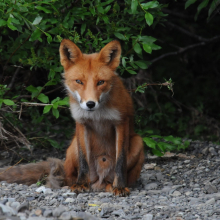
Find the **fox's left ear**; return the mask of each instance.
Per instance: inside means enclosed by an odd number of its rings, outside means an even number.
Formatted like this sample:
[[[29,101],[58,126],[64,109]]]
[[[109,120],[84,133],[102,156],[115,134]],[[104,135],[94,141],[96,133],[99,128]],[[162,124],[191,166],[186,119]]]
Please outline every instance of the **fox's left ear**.
[[[120,41],[114,40],[109,43],[103,48],[102,49],[99,53],[99,60],[107,65],[113,70],[114,70],[119,66],[120,62],[121,50],[121,46],[119,42]]]

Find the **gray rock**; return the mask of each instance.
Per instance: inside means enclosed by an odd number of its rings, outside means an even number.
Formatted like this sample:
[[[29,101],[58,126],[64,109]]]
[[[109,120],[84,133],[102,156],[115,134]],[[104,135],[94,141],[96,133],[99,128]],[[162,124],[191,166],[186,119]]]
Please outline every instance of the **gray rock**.
[[[18,212],[24,212],[25,210],[29,210],[29,202],[24,202],[24,203],[20,205],[17,209]]]
[[[158,185],[156,184],[158,183],[151,183],[149,184],[148,184],[144,186],[145,190],[151,190],[156,189]]]
[[[205,204],[207,205],[211,205],[215,203],[215,198],[212,198],[208,200],[208,202],[207,200]]]
[[[109,216],[110,216],[110,215],[113,211],[113,207],[105,207],[104,209],[103,207],[100,213],[100,217],[105,217],[105,218]]]
[[[59,218],[59,219],[64,220],[68,220],[72,219],[71,214],[68,212],[63,212]]]
[[[181,195],[182,194],[178,191],[174,191],[171,195],[174,197],[177,197]]]
[[[52,213],[53,213],[54,218],[55,217],[59,217],[62,213],[66,211],[66,208],[64,206],[60,206],[56,208],[55,208]]]
[[[217,193],[218,190],[217,189],[213,184],[206,184],[205,187],[205,189],[208,194]]]
[[[83,219],[81,220],[98,220],[98,218],[94,216],[91,215],[91,214],[84,212],[79,212],[78,214],[77,212],[77,217],[82,218],[80,219],[79,220]]]
[[[20,205],[20,203],[18,202],[12,202],[11,205],[12,208],[17,209]]]
[[[1,199],[0,204],[4,204],[4,205],[8,202],[8,198],[7,200],[6,198],[2,200]]]
[[[126,215],[125,214],[123,210],[121,209],[118,210],[114,211],[113,210],[112,215],[113,215],[122,217]]]
[[[156,174],[156,177],[158,181],[161,181],[163,178],[163,176],[161,172],[160,172]]]
[[[44,217],[38,217],[32,216],[26,219],[29,220],[46,220],[46,218]]]
[[[44,217],[48,217],[52,216],[52,210],[45,210],[43,213],[43,215]]]
[[[0,203],[0,208],[4,214],[6,214],[10,216],[12,215],[16,215],[17,213],[14,209],[5,205],[1,204]]]
[[[71,196],[72,198],[76,198],[77,196],[77,194],[69,191],[69,192],[64,193],[61,195],[68,197],[66,196]]]
[[[56,199],[52,199],[49,203],[50,206],[55,205],[53,204],[57,203],[57,200]]]
[[[212,156],[214,156],[218,155],[218,154],[212,146],[211,148],[210,146],[209,151]]]
[[[75,200],[76,199],[70,198],[65,198],[67,199],[63,202],[69,203],[73,203]]]
[[[151,214],[147,214],[143,216],[143,220],[152,220],[153,219],[153,215]]]

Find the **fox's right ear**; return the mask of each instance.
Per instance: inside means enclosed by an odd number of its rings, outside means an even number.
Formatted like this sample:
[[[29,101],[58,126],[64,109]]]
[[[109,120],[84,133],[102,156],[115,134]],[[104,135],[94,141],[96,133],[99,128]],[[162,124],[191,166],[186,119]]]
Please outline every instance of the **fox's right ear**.
[[[59,53],[60,51],[60,59],[61,65],[65,68],[63,69],[68,69],[71,65],[75,63],[77,60],[78,59],[82,57],[82,53],[80,49],[71,41],[67,39],[63,39],[60,45]]]

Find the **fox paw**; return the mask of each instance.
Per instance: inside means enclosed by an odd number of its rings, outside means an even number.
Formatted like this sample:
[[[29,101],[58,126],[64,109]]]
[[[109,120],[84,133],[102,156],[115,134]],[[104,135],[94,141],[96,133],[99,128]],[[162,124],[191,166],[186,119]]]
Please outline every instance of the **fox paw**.
[[[130,192],[130,190],[126,187],[122,188],[124,187],[117,187],[113,188],[113,193],[115,196],[126,197],[124,196],[129,196]]]
[[[74,192],[78,194],[78,193],[85,192],[89,191],[90,189],[88,185],[89,184],[73,184],[70,188],[72,192]]]

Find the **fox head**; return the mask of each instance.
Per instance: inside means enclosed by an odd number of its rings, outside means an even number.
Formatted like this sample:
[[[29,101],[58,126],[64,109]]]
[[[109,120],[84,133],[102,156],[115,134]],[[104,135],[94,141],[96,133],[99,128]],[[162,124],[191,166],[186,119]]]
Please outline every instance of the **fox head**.
[[[80,107],[81,109],[89,112],[98,110],[108,99],[109,94],[114,83],[114,79],[116,75],[115,71],[119,64],[120,63],[121,47],[119,42],[115,40],[107,44],[99,53],[87,54],[83,54],[79,48],[70,40],[65,39],[61,42],[60,49],[60,57],[61,63],[64,68],[65,85],[68,91],[70,96],[70,100]]]

